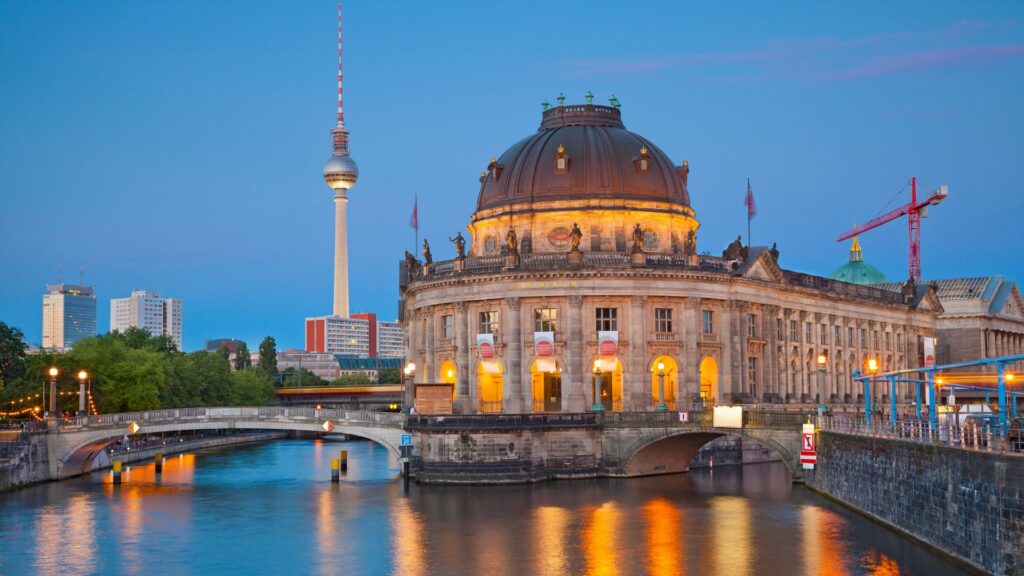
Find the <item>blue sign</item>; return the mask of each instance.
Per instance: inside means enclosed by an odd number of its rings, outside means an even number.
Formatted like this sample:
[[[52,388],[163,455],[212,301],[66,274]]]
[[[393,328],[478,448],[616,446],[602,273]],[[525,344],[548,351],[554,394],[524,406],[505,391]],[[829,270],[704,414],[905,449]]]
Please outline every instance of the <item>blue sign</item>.
[[[412,435],[410,434],[405,434],[401,435],[401,446],[412,446]]]

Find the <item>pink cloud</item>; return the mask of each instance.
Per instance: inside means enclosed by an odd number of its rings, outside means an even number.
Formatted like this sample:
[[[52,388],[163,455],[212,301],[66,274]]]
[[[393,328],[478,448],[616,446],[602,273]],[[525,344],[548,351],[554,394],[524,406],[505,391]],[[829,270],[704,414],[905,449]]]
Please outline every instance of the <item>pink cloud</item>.
[[[956,66],[990,64],[1011,58],[1024,56],[1024,44],[1013,44],[1009,45],[984,46],[937,50],[880,58],[863,65],[836,72],[821,73],[819,77],[827,79],[850,79],[897,74],[939,68],[946,68]]]

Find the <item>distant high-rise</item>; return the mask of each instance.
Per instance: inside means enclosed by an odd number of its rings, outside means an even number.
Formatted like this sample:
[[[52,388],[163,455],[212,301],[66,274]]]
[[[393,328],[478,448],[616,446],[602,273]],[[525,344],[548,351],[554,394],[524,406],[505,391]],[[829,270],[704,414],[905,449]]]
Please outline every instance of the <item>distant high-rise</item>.
[[[165,335],[170,337],[180,351],[182,344],[182,307],[181,300],[172,298],[162,298],[158,291],[132,291],[131,297],[111,299],[110,320],[111,330],[124,331],[132,327],[143,329],[154,335]]]
[[[63,350],[72,348],[79,340],[97,335],[97,308],[96,299],[92,287],[60,283],[46,286],[47,292],[43,297],[43,349]]]
[[[404,331],[399,323],[378,321],[374,313],[359,313],[347,318],[333,316],[306,318],[306,352],[332,353],[347,356],[367,358],[399,358],[404,356]]]

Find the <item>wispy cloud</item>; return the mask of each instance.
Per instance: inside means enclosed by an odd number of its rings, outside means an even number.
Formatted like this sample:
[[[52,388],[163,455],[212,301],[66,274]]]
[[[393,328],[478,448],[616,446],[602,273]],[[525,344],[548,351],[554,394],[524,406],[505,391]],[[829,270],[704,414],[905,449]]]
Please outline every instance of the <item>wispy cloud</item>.
[[[661,71],[714,68],[714,81],[733,83],[786,79],[847,80],[906,73],[930,69],[985,65],[1009,59],[1024,57],[1024,44],[949,46],[952,42],[961,44],[993,28],[994,22],[966,20],[928,31],[877,34],[854,38],[818,37],[786,39],[751,49],[624,60],[573,60],[564,62],[570,73],[583,76],[600,75],[612,76],[657,73]],[[932,44],[941,45],[924,51],[921,47]]]

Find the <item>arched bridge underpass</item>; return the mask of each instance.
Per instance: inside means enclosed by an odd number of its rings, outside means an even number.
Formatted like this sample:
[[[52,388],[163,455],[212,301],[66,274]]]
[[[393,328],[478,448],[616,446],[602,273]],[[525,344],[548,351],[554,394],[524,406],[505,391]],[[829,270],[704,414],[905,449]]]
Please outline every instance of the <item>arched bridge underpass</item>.
[[[73,418],[55,427],[51,422],[47,442],[51,479],[59,479],[86,473],[93,459],[111,443],[129,433],[129,427],[134,423],[139,426],[138,434],[231,429],[295,431],[326,433],[325,423],[329,421],[332,434],[346,434],[368,439],[381,444],[397,455],[404,426],[404,415],[393,413],[304,408],[260,407],[210,407],[161,410],[98,415]]]
[[[681,423],[673,412],[431,416],[420,415],[412,417],[394,413],[326,409],[271,407],[212,407],[161,410],[78,417],[49,427],[47,442],[51,479],[60,479],[88,472],[94,459],[112,442],[128,433],[132,423],[139,425],[139,434],[230,429],[296,431],[353,435],[379,443],[398,456],[402,435],[408,433],[414,437],[413,458],[422,457],[420,447],[422,434],[466,431],[483,434],[492,431],[532,430],[536,433],[574,431],[597,440],[599,467],[614,476],[638,476],[686,471],[692,458],[702,446],[718,437],[728,435],[748,438],[777,453],[787,466],[795,480],[803,479],[799,463],[800,427],[808,416],[797,413],[745,412],[743,428],[714,428],[709,414],[693,413],[691,422]],[[324,428],[328,420],[331,424],[329,431]]]

